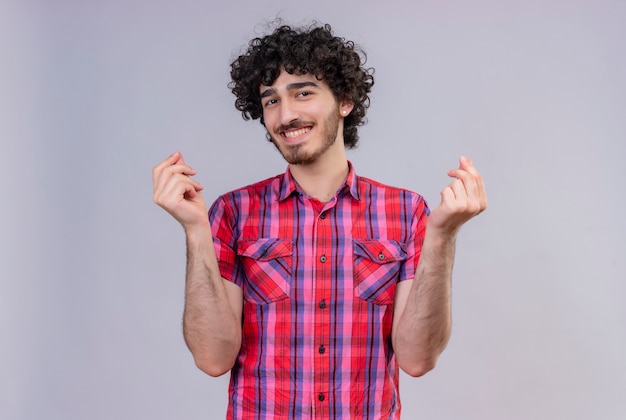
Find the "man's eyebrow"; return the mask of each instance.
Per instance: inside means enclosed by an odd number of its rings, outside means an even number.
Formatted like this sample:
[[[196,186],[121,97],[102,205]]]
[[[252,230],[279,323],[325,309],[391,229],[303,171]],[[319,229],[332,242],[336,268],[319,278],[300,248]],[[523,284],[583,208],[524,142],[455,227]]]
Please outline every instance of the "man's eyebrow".
[[[276,89],[272,88],[268,88],[260,94],[260,98],[262,99],[266,97],[270,96],[276,93]]]
[[[320,88],[316,83],[309,81],[304,82],[298,82],[292,83],[287,85],[286,89],[289,91],[297,90],[306,87]],[[277,89],[269,87],[260,94],[260,98],[262,99],[277,93]]]
[[[304,82],[297,82],[287,85],[287,90],[297,90],[306,87],[311,87],[318,88],[318,85],[315,83],[310,81],[306,81]]]

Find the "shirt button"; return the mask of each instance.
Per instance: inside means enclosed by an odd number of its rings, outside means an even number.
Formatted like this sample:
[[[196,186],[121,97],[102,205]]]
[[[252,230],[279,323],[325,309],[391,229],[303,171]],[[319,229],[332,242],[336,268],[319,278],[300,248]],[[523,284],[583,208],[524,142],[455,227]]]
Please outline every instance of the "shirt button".
[[[321,219],[325,219],[326,217],[326,213],[321,213],[320,216]]]
[[[324,354],[325,353],[325,349],[324,345],[321,345],[318,350],[320,354]]]
[[[325,263],[327,260],[326,256],[324,255],[323,254],[320,258],[320,261],[323,263]]]
[[[383,260],[385,259],[385,255],[381,252],[378,256],[379,260]]]
[[[326,300],[322,300],[319,304],[319,306],[321,309],[325,309],[327,305],[325,301]]]
[[[325,399],[325,397],[323,393],[319,393],[318,398],[319,401],[324,401]]]

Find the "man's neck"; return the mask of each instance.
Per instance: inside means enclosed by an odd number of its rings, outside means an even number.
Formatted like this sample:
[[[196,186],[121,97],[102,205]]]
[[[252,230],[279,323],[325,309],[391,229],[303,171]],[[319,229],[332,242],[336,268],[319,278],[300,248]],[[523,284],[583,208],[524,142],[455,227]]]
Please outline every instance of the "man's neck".
[[[289,165],[290,171],[292,175],[302,189],[306,194],[319,200],[324,203],[329,201],[334,197],[341,186],[345,183],[349,170],[348,162],[345,153],[345,149],[341,148],[341,153],[327,153],[323,158],[319,159],[313,163],[305,165]]]

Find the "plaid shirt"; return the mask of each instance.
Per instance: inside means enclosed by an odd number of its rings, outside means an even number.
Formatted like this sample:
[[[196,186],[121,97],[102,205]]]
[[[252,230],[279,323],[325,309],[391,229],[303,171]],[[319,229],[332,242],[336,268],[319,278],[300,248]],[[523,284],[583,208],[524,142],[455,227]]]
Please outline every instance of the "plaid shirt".
[[[399,372],[391,341],[394,295],[396,283],[414,277],[424,235],[428,208],[422,197],[406,190],[390,187],[356,175],[351,165],[345,185],[330,202],[323,203],[304,194],[289,172],[221,196],[209,210],[216,250],[222,276],[242,288],[244,297],[242,346],[230,376],[228,419],[398,419],[400,415]]]

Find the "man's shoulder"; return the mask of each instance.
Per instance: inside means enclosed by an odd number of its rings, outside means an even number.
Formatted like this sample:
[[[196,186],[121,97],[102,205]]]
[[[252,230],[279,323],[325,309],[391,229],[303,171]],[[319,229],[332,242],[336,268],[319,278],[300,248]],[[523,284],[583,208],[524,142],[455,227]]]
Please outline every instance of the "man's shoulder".
[[[269,188],[276,187],[280,186],[281,181],[284,177],[284,172],[283,174],[279,174],[260,181],[258,181],[248,185],[240,187],[225,194],[235,194],[248,193],[257,193],[260,191],[266,190]]]
[[[392,194],[399,194],[408,195],[419,199],[423,199],[421,195],[413,191],[406,188],[391,185],[366,177],[361,176],[357,176],[357,181],[359,185],[359,189],[367,189]]]
[[[255,182],[251,184],[240,187],[222,194],[217,198],[216,202],[223,201],[239,201],[243,199],[248,200],[257,197],[261,197],[270,198],[277,195],[279,193],[282,180],[284,178],[284,174],[279,174],[263,180]]]

